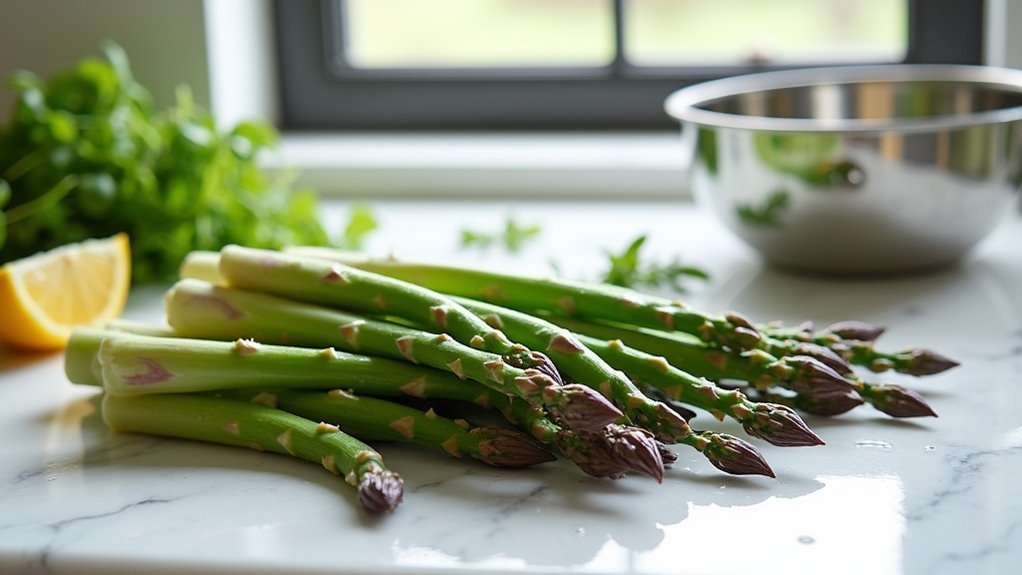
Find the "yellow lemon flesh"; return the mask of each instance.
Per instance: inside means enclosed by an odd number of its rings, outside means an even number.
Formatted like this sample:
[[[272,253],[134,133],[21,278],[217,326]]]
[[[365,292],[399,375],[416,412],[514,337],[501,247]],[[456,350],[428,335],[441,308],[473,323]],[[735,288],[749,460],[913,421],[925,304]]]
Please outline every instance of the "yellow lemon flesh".
[[[99,326],[122,313],[129,290],[131,263],[129,241],[124,233],[109,238],[92,240],[67,245],[0,266],[0,343],[17,348],[36,350],[52,350],[64,347],[73,328],[79,326]]]

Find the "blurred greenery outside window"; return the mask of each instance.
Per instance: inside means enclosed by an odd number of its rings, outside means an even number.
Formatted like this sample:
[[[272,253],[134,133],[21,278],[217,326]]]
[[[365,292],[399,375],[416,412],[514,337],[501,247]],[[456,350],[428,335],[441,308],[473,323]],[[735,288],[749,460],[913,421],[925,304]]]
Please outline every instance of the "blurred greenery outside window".
[[[661,108],[662,99],[673,89],[709,78],[786,67],[907,62],[978,63],[981,58],[983,2],[960,0],[325,0],[276,3],[285,125],[301,129],[504,129],[671,128]]]

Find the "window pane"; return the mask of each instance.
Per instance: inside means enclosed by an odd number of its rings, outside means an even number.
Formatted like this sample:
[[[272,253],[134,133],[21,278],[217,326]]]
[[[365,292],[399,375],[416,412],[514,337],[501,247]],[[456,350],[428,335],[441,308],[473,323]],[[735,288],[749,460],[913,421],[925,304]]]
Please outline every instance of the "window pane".
[[[598,66],[607,64],[614,58],[613,13],[609,0],[345,0],[344,6],[347,61],[353,66],[361,68],[424,68]]]
[[[635,65],[717,65],[756,62],[784,63],[874,61],[898,61],[905,57],[907,46],[907,0],[625,0],[625,57]]]

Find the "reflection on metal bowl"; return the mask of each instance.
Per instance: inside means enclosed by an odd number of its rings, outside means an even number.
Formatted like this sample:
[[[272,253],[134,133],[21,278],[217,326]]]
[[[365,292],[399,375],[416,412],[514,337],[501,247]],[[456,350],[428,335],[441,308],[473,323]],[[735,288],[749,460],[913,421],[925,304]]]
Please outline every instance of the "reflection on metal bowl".
[[[1017,198],[1022,176],[1022,71],[971,66],[895,65],[794,70],[743,76],[699,84],[675,92],[666,101],[667,112],[682,123],[682,136],[691,155],[690,178],[696,200],[711,206],[729,228],[775,264],[800,269],[839,273],[881,273],[910,271],[953,263],[998,225]]]

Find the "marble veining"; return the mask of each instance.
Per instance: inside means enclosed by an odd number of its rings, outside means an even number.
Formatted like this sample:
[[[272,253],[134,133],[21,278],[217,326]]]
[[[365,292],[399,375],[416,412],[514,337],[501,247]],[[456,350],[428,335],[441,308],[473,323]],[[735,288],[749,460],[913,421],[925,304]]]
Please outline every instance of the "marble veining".
[[[1011,220],[959,266],[920,276],[849,281],[792,275],[763,267],[754,255],[688,206],[671,204],[521,205],[498,209],[483,204],[394,204],[379,206],[383,230],[371,240],[370,250],[473,264],[503,264],[525,273],[546,273],[545,263],[554,252],[567,276],[582,277],[603,265],[602,251],[617,249],[639,232],[650,232],[649,250],[708,268],[714,279],[685,296],[694,306],[710,310],[737,309],[756,319],[815,320],[820,324],[852,317],[888,325],[884,346],[926,345],[963,361],[962,368],[922,380],[895,374],[870,375],[869,380],[907,385],[925,395],[941,417],[897,422],[866,406],[838,418],[806,418],[828,445],[811,448],[778,448],[755,441],[778,475],[776,480],[724,476],[689,448],[673,447],[679,458],[661,484],[639,476],[613,482],[586,477],[564,461],[518,471],[499,470],[414,447],[384,444],[377,447],[406,480],[405,502],[391,517],[371,518],[357,511],[352,490],[321,468],[274,454],[110,432],[101,422],[96,390],[68,384],[58,356],[26,357],[0,352],[0,574],[275,573],[317,574],[512,573],[759,574],[1013,574],[1022,562],[1022,414],[1022,221]],[[456,231],[467,223],[497,226],[512,207],[521,218],[543,224],[543,240],[516,256],[456,251]],[[159,321],[160,288],[134,292],[128,316]],[[407,236],[424,214],[449,235]],[[742,435],[739,426],[699,414],[695,425]]]

